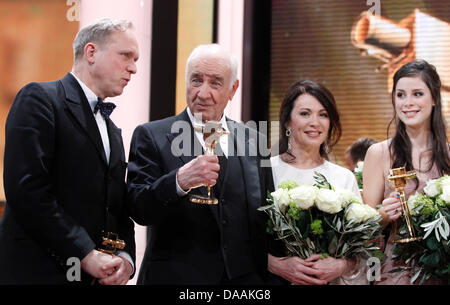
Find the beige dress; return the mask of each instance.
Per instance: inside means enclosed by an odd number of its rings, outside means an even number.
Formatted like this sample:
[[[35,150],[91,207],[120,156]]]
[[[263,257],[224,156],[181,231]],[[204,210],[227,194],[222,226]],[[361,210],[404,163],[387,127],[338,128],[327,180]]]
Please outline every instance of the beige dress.
[[[405,264],[401,263],[403,262],[392,260],[392,249],[394,245],[394,237],[391,230],[389,238],[385,248],[384,252],[387,257],[385,262],[381,265],[381,281],[374,282],[377,285],[411,285],[410,280],[414,274],[404,272],[399,278],[399,273],[388,273],[389,271],[397,268]],[[422,173],[416,172],[417,177],[418,179],[407,180],[407,183],[405,187],[405,193],[406,199],[417,192],[421,193],[426,185],[426,182],[431,179],[435,179],[440,177],[438,170],[434,166],[428,173]],[[395,191],[393,187],[386,177],[385,190],[383,198],[387,198],[390,194]],[[431,279],[425,282],[425,284],[439,284],[439,282]],[[417,180],[419,185],[416,190],[416,184]],[[414,284],[421,283],[418,279]],[[396,221],[401,221],[401,217]]]

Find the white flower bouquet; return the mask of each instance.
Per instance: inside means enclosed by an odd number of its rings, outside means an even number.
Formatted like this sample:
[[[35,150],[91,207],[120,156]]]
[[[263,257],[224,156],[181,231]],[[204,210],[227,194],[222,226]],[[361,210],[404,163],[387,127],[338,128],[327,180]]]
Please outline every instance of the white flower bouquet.
[[[413,283],[420,278],[420,283],[432,278],[448,285],[450,282],[450,228],[449,224],[450,220],[450,177],[446,175],[437,179],[428,180],[423,193],[416,193],[408,198],[408,206],[417,236],[423,238],[419,241],[404,244],[400,243],[395,244],[392,250],[394,259],[403,261],[406,265],[390,271],[391,272],[401,272],[410,271],[413,275],[410,282]],[[405,224],[401,224],[398,231],[399,238],[403,238],[407,236],[407,228]]]
[[[276,238],[283,241],[288,255],[295,256],[305,259],[315,253],[321,253],[323,257],[330,255],[336,258],[350,258],[358,255],[363,258],[381,255],[379,249],[376,245],[376,241],[381,235],[381,227],[378,222],[382,216],[370,206],[364,204],[350,191],[331,186],[323,175],[316,172],[314,178],[316,182],[314,185],[302,185],[298,186],[294,181],[288,180],[281,183],[276,191],[268,194],[268,205],[260,207],[259,210],[266,212],[269,217],[267,229],[269,233],[274,234]]]

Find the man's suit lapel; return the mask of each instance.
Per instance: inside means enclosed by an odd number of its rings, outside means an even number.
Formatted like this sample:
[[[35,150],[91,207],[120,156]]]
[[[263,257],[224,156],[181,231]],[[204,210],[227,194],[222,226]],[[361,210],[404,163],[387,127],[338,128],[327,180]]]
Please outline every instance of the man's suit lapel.
[[[98,151],[102,160],[107,163],[103,145],[98,127],[88,102],[84,93],[76,79],[69,73],[61,80],[66,96],[65,102],[69,110],[73,116],[81,126]]]
[[[236,148],[236,152],[242,167],[243,177],[245,184],[249,215],[251,219],[255,219],[257,210],[262,202],[261,195],[261,190],[258,159],[257,156],[253,155],[257,153],[256,139],[247,137],[244,127],[231,120],[227,120],[227,123],[234,140],[234,144]],[[245,138],[237,138],[237,135],[245,135]]]
[[[174,130],[178,129],[175,127],[179,127],[178,132],[174,133],[170,132],[166,134],[167,139],[169,143],[170,153],[178,156],[184,165],[196,157],[194,148],[196,144],[198,148],[202,146],[198,141],[194,134],[193,128],[186,110],[178,115],[170,128],[174,125]]]
[[[121,158],[123,150],[123,145],[121,133],[121,129],[120,129],[109,119],[106,120],[106,121],[109,139],[110,145],[110,155],[109,168],[114,168],[117,163]]]

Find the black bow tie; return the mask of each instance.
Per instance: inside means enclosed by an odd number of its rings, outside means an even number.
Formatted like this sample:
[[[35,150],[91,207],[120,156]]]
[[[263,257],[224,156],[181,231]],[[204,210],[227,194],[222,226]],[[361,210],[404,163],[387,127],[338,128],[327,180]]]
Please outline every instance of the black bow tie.
[[[102,116],[103,116],[105,120],[108,119],[111,114],[116,106],[114,103],[106,102],[106,103],[99,97],[98,96],[98,101],[95,107],[94,108],[94,114],[96,114],[99,109]]]

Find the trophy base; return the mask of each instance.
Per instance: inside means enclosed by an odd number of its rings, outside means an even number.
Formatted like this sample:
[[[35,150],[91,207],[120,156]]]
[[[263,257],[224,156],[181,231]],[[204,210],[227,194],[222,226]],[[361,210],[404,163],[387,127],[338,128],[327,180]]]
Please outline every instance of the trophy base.
[[[189,199],[191,202],[199,204],[205,204],[214,205],[218,204],[218,200],[215,198],[211,198],[205,197],[198,195],[191,195]]]
[[[421,237],[412,237],[410,238],[406,238],[393,241],[396,243],[407,243],[415,241],[418,241],[422,239]]]
[[[105,249],[100,248],[96,249],[97,251],[107,254],[113,255],[115,253],[115,249]]]

